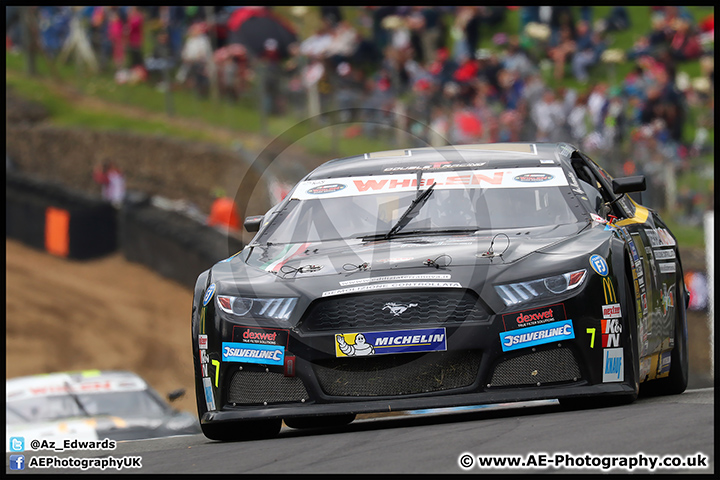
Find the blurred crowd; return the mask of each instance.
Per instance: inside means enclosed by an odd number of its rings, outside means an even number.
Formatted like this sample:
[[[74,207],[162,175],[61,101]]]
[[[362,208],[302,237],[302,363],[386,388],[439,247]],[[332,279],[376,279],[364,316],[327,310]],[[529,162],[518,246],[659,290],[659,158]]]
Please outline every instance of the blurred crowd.
[[[228,102],[255,93],[253,85],[262,84],[263,107],[268,114],[299,113],[309,115],[340,109],[342,122],[364,122],[347,126],[343,135],[376,135],[396,126],[408,131],[408,144],[429,145],[515,141],[568,141],[590,152],[606,153],[615,175],[645,173],[650,184],[645,201],[655,208],[666,208],[667,168],[679,173],[688,168],[690,159],[712,151],[709,135],[714,115],[714,15],[696,19],[684,6],[613,7],[605,17],[598,17],[594,7],[538,6],[382,7],[352,7],[360,12],[348,18],[347,7],[290,7],[298,25],[312,9],[318,9],[322,20],[317,30],[302,38],[288,21],[269,7],[54,7],[37,7],[42,43],[49,55],[58,55],[73,28],[72,15],[79,17],[101,69],[113,69],[118,82],[152,81],[159,89],[186,87],[205,97],[214,89]],[[646,9],[652,25],[626,50],[613,45],[613,34],[634,28],[628,9]],[[691,191],[676,193],[692,218],[712,203],[712,198],[699,198]],[[6,7],[8,46],[21,43],[17,7]],[[518,31],[497,31],[510,10],[519,10],[521,20]],[[677,68],[687,61],[700,61],[700,75],[692,79]],[[694,129],[686,128],[691,110],[703,112],[693,118]],[[558,87],[559,81],[576,87]]]

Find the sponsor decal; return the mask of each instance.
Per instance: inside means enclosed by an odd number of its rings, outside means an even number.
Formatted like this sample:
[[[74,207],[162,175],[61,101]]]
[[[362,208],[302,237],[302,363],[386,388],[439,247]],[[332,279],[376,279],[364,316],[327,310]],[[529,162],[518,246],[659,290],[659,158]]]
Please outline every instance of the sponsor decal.
[[[661,352],[658,375],[658,377],[666,376],[669,374],[671,365],[671,351]]]
[[[528,182],[535,183],[548,181],[554,179],[554,176],[549,174],[543,173],[523,173],[525,174],[518,175],[514,177],[514,180],[520,182]]]
[[[210,361],[208,352],[205,350],[199,350],[200,362],[202,364],[206,364]]]
[[[652,363],[652,359],[650,358],[644,358],[644,359],[640,361],[639,370],[639,378],[642,380],[646,378],[649,374],[651,367]]]
[[[602,280],[603,287],[603,291],[606,304],[615,303],[617,302],[617,298],[615,292],[614,286],[611,277],[604,277]]]
[[[326,185],[330,185],[336,188],[339,184],[347,187],[323,193],[324,198],[339,197],[395,192],[414,192],[419,187],[426,187],[435,184],[437,189],[492,188],[532,188],[537,181],[514,181],[515,177],[533,174],[526,168],[510,168],[508,169],[450,171],[439,169],[421,179],[418,186],[417,175],[409,173],[379,175],[328,179],[324,182],[319,184],[315,181],[311,182],[301,182],[293,193],[293,198],[303,200],[316,197],[309,190],[320,189]],[[546,178],[542,181],[544,186],[567,186],[567,180],[561,167],[543,167],[540,174]]]
[[[506,314],[502,316],[503,323],[506,331],[519,328],[524,328],[567,319],[565,310],[563,304],[557,304],[544,307]]]
[[[283,370],[284,376],[289,377],[294,377],[295,375],[296,356],[292,355],[286,355],[284,361]]]
[[[199,349],[203,350],[207,349],[207,343],[208,339],[207,335],[198,335],[198,339]]]
[[[606,223],[607,225],[607,221],[598,215],[593,213],[590,213],[591,218],[594,222],[605,225]]]
[[[617,318],[621,317],[621,308],[619,304],[613,304],[609,305],[602,305],[602,312],[604,319],[611,318]]]
[[[659,238],[655,230],[649,229],[645,229],[646,235],[652,247],[660,247],[661,245]]]
[[[201,376],[205,377],[209,377],[209,367],[207,363],[203,364],[201,364]]]
[[[452,276],[449,274],[420,274],[416,275],[398,275],[374,277],[338,282],[342,286],[348,286],[385,281],[396,281],[419,280],[449,280]]]
[[[570,185],[572,190],[577,193],[581,195],[585,195],[585,192],[581,189],[575,176],[573,172],[569,171],[565,172],[568,178],[569,184]]]
[[[385,354],[442,351],[447,350],[446,335],[446,328],[432,328],[430,329],[421,329],[394,331],[351,333],[335,334],[335,348],[337,357],[364,356]]]
[[[663,315],[667,314],[668,309],[674,306],[674,298],[673,291],[674,285],[669,289],[665,283],[663,283],[662,290],[662,300],[661,298],[662,303]]]
[[[608,266],[604,258],[599,255],[595,254],[590,257],[590,264],[594,271],[603,277],[608,275],[609,271]]]
[[[208,377],[203,377],[203,383],[204,391],[206,402],[207,410],[210,411],[216,410],[216,408],[212,388],[212,380]]]
[[[371,285],[363,285],[340,289],[322,292],[322,297],[338,295],[349,293],[370,291],[386,289],[419,288],[462,288],[461,284],[457,282],[404,282],[402,283],[394,283]]]
[[[642,292],[641,297],[643,314],[645,315],[648,313],[648,309],[647,294]]]
[[[622,326],[619,318],[611,318],[613,319],[601,320],[602,336],[602,344],[603,348],[616,347],[620,347],[620,335],[622,332]]]
[[[216,287],[216,286],[213,282],[208,288],[203,299],[203,306],[207,305],[211,299],[215,291]]]
[[[564,321],[549,323],[512,331],[500,333],[500,338],[502,349],[505,352],[547,343],[571,339],[575,338],[571,319]]]
[[[271,261],[265,264],[260,267],[268,272],[272,272],[276,273],[290,260],[300,255],[306,251],[311,244],[309,243],[304,243],[300,244],[287,244],[280,253],[278,257],[276,257]]]
[[[393,302],[388,302],[383,306],[382,311],[389,311],[394,316],[399,316],[407,310],[414,307],[416,307],[419,305],[417,303],[413,303],[405,304]]]
[[[476,162],[458,163],[454,163],[447,161],[443,161],[439,162],[435,162],[428,165],[424,165],[387,167],[382,170],[386,172],[401,171],[429,170],[442,169],[464,168],[482,167],[488,162]]]
[[[237,325],[233,327],[232,340],[235,342],[268,345],[274,345],[287,346],[289,332],[285,330],[265,329],[264,328],[237,326]]]
[[[658,263],[660,273],[667,274],[675,273],[676,271],[676,267],[675,262],[666,262],[662,263]]]
[[[283,346],[255,344],[236,342],[222,342],[222,360],[226,362],[237,362],[252,363],[272,365],[283,365],[285,348]]]
[[[673,260],[677,257],[676,256],[674,249],[658,249],[654,250],[654,255],[656,259],[661,260]]]
[[[623,357],[623,348],[607,348],[603,350],[603,373],[602,378],[604,383],[613,382],[621,382],[624,380]]]
[[[660,242],[663,246],[675,246],[676,242],[672,236],[666,229],[662,228],[658,228],[656,231]]]
[[[336,183],[334,184],[329,184],[313,187],[307,190],[307,193],[313,195],[333,193],[344,189],[348,185]]]

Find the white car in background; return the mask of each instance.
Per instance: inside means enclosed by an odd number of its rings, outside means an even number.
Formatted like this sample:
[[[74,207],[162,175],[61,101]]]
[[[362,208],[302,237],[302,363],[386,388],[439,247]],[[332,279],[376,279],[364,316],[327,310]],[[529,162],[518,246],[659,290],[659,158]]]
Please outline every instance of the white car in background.
[[[6,451],[19,451],[20,439],[25,442],[24,450],[31,450],[29,443],[34,440],[60,441],[68,439],[87,440],[129,440],[201,433],[198,421],[194,415],[174,409],[138,375],[125,371],[109,371],[87,370],[83,371],[45,374],[8,379],[6,383]],[[183,395],[185,390],[176,390],[167,396],[171,402]]]

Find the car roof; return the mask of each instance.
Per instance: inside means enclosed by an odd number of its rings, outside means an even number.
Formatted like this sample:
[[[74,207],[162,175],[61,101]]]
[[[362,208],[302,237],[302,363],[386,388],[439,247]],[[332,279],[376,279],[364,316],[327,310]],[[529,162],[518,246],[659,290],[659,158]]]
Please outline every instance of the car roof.
[[[559,165],[570,158],[576,147],[566,143],[537,143],[517,142],[512,143],[476,144],[401,149],[368,153],[332,160],[320,166],[308,175],[307,180],[363,175],[374,175],[398,173],[413,173],[418,171],[461,170],[484,168],[502,168]]]
[[[18,400],[28,398],[34,398],[62,394],[71,391],[75,393],[93,393],[131,391],[145,390],[149,386],[142,378],[133,372],[125,371],[97,370],[60,372],[19,377],[6,380],[6,400]]]

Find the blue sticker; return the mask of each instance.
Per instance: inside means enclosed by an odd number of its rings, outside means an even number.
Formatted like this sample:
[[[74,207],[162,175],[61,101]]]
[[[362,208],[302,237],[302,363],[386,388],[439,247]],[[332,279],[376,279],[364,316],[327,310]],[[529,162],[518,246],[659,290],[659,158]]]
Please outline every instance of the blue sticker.
[[[216,286],[213,282],[208,288],[204,297],[203,302],[203,306],[207,305],[211,299],[215,291]]]
[[[337,357],[356,356],[402,353],[440,351],[447,350],[445,328],[432,328],[428,329],[422,329],[395,331],[352,333],[335,334],[335,348]]]
[[[269,365],[284,365],[284,356],[285,350],[283,346],[273,345],[251,344],[235,342],[222,342],[222,360],[226,362],[236,362],[253,363]]]
[[[594,271],[601,276],[607,276],[609,272],[607,264],[603,258],[599,255],[595,254],[590,257],[590,263]]]
[[[556,322],[500,333],[500,337],[502,349],[505,352],[542,344],[571,339],[575,338],[571,319],[559,322]]]

